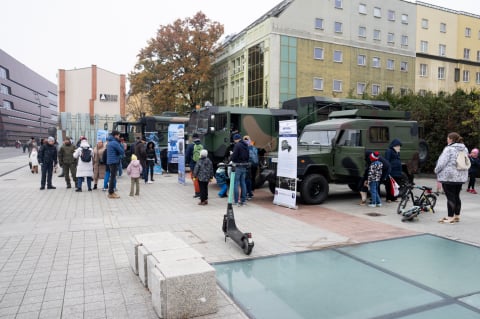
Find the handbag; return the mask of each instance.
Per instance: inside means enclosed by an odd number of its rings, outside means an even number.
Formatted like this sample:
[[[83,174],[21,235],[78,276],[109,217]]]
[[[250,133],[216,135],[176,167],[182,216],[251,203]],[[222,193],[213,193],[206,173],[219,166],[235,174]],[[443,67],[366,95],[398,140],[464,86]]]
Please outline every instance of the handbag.
[[[389,175],[390,183],[390,189],[391,195],[395,197],[399,195],[399,188],[400,188],[398,184],[394,178],[390,176]]]

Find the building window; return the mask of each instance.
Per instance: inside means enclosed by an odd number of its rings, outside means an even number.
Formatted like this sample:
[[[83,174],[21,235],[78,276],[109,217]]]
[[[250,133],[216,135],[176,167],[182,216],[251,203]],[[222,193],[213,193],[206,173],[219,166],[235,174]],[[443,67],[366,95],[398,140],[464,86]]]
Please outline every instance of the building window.
[[[388,34],[387,32],[387,42],[391,44],[394,44],[394,33],[389,32]]]
[[[323,60],[324,58],[324,49],[322,48],[317,47],[315,48],[314,49],[314,59],[316,59]]]
[[[466,70],[464,70],[463,73],[463,82],[469,82],[470,80],[470,71]]]
[[[387,86],[386,93],[390,95],[394,93],[394,87],[392,86]]]
[[[334,25],[334,29],[335,33],[342,33],[343,27],[343,23],[339,22],[335,22]]]
[[[280,70],[279,101],[282,102],[296,97],[297,87],[297,38],[286,36],[280,36]],[[268,100],[265,99],[269,96],[266,90],[264,93],[265,100],[262,105],[267,104]],[[268,84],[265,80],[263,83],[268,87]],[[262,52],[264,51],[262,46]],[[250,69],[249,65],[248,69]]]
[[[364,38],[366,38],[366,27],[362,26],[360,26],[358,32],[358,36]]]
[[[438,79],[441,80],[445,79],[445,68],[443,67],[438,67]]]
[[[343,1],[341,0],[335,0],[335,8],[340,9],[344,8],[343,7]]]
[[[404,88],[400,88],[400,94],[401,96],[405,96],[407,94],[408,90],[409,89]]]
[[[1,84],[0,87],[0,93],[6,95],[10,95],[11,93],[10,87],[9,87],[5,85]]]
[[[313,81],[313,89],[316,90],[323,90],[324,88],[324,82],[323,78],[314,78]]]
[[[395,11],[391,10],[388,10],[388,20],[391,21],[395,21]]]
[[[9,110],[13,109],[13,103],[9,101],[5,100],[3,100],[3,104],[2,105],[4,109],[8,109]]]
[[[402,35],[401,40],[401,45],[404,46],[408,46],[408,36],[406,35]]]
[[[378,57],[373,57],[372,60],[372,67],[376,68],[380,68],[380,58]]]
[[[440,32],[442,33],[446,33],[446,23],[440,23]]]
[[[470,58],[470,49],[466,48],[464,48],[464,59],[469,60]]]
[[[374,7],[373,12],[374,17],[379,18],[381,18],[381,8],[377,7]]]
[[[471,37],[471,28],[467,27],[465,29],[465,37]]]
[[[420,77],[426,77],[427,75],[427,64],[420,64],[419,73]]]
[[[338,50],[335,50],[334,53],[334,62],[338,62],[339,63],[343,61],[343,55],[342,51]]]
[[[367,9],[366,4],[360,3],[359,5],[359,9],[358,9],[360,14],[367,14]]]
[[[402,24],[408,24],[408,15],[406,14],[402,14],[401,16],[401,20]]]
[[[361,66],[366,66],[366,56],[364,55],[358,55],[357,58],[357,64]]]
[[[0,66],[0,78],[3,79],[7,79],[8,72],[7,69],[4,68]]]
[[[324,28],[324,19],[318,18],[316,18],[315,21],[315,29],[318,29],[323,30]]]
[[[423,97],[427,96],[426,95],[426,90],[424,89],[420,89],[419,91],[419,95]]]
[[[424,29],[428,29],[428,19],[423,18],[422,20],[421,18],[421,27]]]
[[[423,41],[423,39],[420,43],[420,52],[427,53],[428,51],[428,41]]]
[[[335,80],[334,78],[333,83],[333,91],[336,92],[342,92],[342,81],[340,80]]]
[[[476,58],[477,62],[480,62],[480,50],[477,50],[477,53]]]
[[[480,84],[480,72],[476,72],[476,84]]]
[[[387,59],[387,63],[386,68],[389,70],[394,70],[394,60],[392,59]]]
[[[375,96],[379,95],[380,93],[380,85],[378,84],[372,84],[372,95]]]
[[[374,31],[373,29],[373,39],[376,40],[380,41],[380,38],[381,34],[380,30],[375,29]]]
[[[408,62],[404,61],[401,61],[400,64],[400,70],[403,72],[408,72]]]
[[[446,54],[446,45],[442,44],[439,44],[439,56],[445,56]]]
[[[248,59],[249,63],[248,72],[247,95],[248,102],[248,106],[262,106],[264,101],[263,102],[264,86],[264,55],[263,42],[253,46],[248,49]],[[281,64],[284,63],[281,56]],[[281,52],[283,48],[281,44]]]
[[[365,92],[366,87],[366,83],[362,82],[357,82],[357,94],[360,95],[364,94]]]

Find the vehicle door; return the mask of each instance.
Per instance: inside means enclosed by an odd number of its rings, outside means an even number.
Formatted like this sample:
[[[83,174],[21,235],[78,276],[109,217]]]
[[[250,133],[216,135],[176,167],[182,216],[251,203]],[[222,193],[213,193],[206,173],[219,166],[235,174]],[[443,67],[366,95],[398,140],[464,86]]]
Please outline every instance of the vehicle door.
[[[341,131],[335,143],[334,152],[334,172],[337,177],[343,179],[347,179],[351,178],[354,180],[364,175],[365,159],[365,148],[363,145],[361,130],[357,129],[346,129]]]
[[[212,146],[208,147],[210,152],[213,152],[213,156],[217,159],[223,159],[231,142],[230,129],[231,125],[230,118],[231,115],[230,112],[223,112],[214,114],[210,117],[210,135],[211,139],[207,142]]]

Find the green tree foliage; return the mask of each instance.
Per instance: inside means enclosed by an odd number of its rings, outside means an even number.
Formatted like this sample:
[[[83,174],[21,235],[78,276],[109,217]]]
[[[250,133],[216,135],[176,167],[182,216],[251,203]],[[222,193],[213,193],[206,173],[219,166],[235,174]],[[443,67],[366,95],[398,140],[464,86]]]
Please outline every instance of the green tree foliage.
[[[146,95],[151,103],[153,113],[159,114],[165,111],[175,111],[182,113],[191,107],[211,99],[213,85],[213,63],[219,48],[218,41],[223,34],[224,28],[222,24],[210,20],[201,12],[197,12],[193,18],[178,19],[169,25],[160,26],[155,37],[149,40],[146,47],[141,50],[133,72],[129,73],[132,94],[142,93]]]
[[[446,138],[449,132],[457,132],[463,137],[466,145],[470,150],[475,147],[479,147],[480,141],[479,137],[480,123],[480,94],[474,91],[467,93],[461,90],[457,90],[454,94],[440,93],[436,94],[430,93],[423,95],[408,94],[403,96],[395,95],[383,95],[380,99],[385,99],[389,101],[393,109],[408,111],[411,115],[411,119],[418,121],[421,128],[422,136],[429,148],[429,157],[422,170],[426,172],[433,172],[437,160],[439,156],[446,144]]]

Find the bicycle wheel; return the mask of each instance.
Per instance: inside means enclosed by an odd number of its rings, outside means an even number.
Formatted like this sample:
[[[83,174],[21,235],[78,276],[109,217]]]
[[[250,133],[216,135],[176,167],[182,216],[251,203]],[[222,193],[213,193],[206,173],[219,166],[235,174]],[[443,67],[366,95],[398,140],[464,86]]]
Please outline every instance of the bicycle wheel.
[[[430,206],[432,210],[432,213],[435,213],[434,208],[436,204],[437,198],[437,196],[433,194],[428,194],[424,196],[429,199],[427,200],[430,202]]]
[[[401,214],[405,209],[405,208],[410,200],[411,200],[411,197],[409,193],[406,193],[401,199],[398,205],[397,210],[397,214]]]

